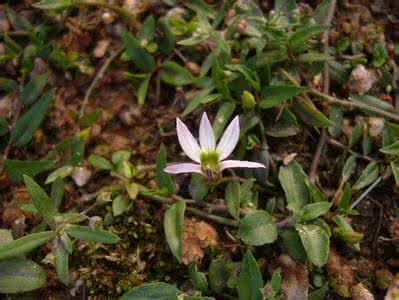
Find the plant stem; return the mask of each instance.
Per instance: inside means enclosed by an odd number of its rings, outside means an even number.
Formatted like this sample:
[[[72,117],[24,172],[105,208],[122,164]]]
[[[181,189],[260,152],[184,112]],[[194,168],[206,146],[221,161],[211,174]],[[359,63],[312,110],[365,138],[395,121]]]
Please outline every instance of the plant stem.
[[[230,226],[234,227],[238,227],[238,222],[234,220],[222,217],[207,213],[195,208],[190,207],[186,207],[186,211],[187,211],[197,216],[199,216],[213,221],[221,224]],[[162,204],[165,205],[170,205],[175,203],[176,201],[173,199],[168,197],[150,194],[149,193],[149,189],[142,185],[137,183],[137,184],[139,188],[139,194],[143,197],[147,198]]]
[[[334,139],[328,137],[327,142],[331,145],[349,152],[357,157],[361,158],[370,162],[379,162],[379,160],[377,160],[371,157],[364,155],[358,153],[352,150],[347,146]]]
[[[85,96],[82,103],[79,115],[79,119],[80,119],[84,116],[85,110],[91,96],[91,95],[98,83],[103,77],[108,68],[113,60],[122,52],[123,48],[123,47],[117,50],[110,55],[106,60],[95,77],[91,84],[86,92]]]

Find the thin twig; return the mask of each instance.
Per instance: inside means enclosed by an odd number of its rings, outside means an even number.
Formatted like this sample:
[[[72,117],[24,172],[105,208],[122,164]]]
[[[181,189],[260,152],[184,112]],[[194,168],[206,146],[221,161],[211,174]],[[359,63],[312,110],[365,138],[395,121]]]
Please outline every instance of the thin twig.
[[[186,211],[187,211],[197,216],[199,216],[213,221],[222,224],[234,227],[238,227],[238,222],[234,220],[222,217],[207,213],[198,209],[190,207],[186,207]],[[171,205],[177,202],[173,199],[168,197],[151,194],[150,194],[148,189],[145,186],[138,184],[139,190],[139,194],[143,197],[147,198],[162,204],[165,205]]]
[[[360,154],[360,153],[354,151],[347,146],[334,139],[330,138],[328,138],[327,141],[329,144],[337,148],[339,148],[348,152],[353,155],[354,155],[359,158],[363,159],[370,162],[380,162],[380,160],[375,159],[369,156]]]
[[[316,176],[317,171],[323,149],[326,143],[327,137],[327,132],[325,128],[322,128],[320,139],[315,152],[311,166],[309,176],[311,182],[314,183]],[[324,64],[322,79],[323,88],[322,86],[323,93],[329,94],[330,81],[329,78],[329,63],[327,60]],[[332,0],[330,5],[326,19],[324,23],[326,25],[330,25],[332,21],[335,12],[336,4],[336,0]],[[323,34],[322,40],[324,53],[327,57],[329,50],[329,29],[326,29]]]
[[[350,209],[354,209],[371,191],[381,182],[382,182],[384,177],[381,175],[378,179],[363,192],[352,204],[350,208]]]
[[[102,66],[97,74],[86,92],[80,111],[79,116],[79,120],[83,117],[87,105],[91,96],[91,95],[99,81],[102,79],[105,73],[113,60],[122,52],[123,48],[119,48],[119,49],[112,53],[107,59]]]
[[[337,104],[347,108],[352,108],[350,109],[356,108],[368,111],[374,113],[392,120],[399,121],[399,114],[386,111],[382,109],[374,107],[364,103],[358,102],[353,102],[345,100],[340,99],[323,93],[313,88],[310,88],[309,92],[320,99],[324,100],[331,104]]]

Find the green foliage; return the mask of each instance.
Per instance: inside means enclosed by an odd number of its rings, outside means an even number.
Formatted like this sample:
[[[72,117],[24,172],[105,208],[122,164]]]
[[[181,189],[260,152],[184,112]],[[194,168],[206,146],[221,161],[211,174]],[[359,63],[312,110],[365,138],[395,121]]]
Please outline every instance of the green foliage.
[[[178,300],[178,290],[172,285],[160,282],[161,283],[153,283],[145,284],[141,286],[134,288],[128,292],[123,295],[120,299],[123,300]]]
[[[272,243],[277,239],[277,229],[272,220],[271,216],[265,211],[255,211],[249,213],[241,220],[239,228],[239,235],[242,240],[248,245],[257,246]]]
[[[263,282],[261,273],[258,265],[255,259],[249,249],[244,256],[242,262],[239,276],[237,289],[238,295],[240,300],[262,300],[262,295],[261,290],[263,287]]]
[[[327,261],[329,250],[329,235],[324,228],[318,225],[311,224],[305,225],[298,224],[296,227],[305,250],[307,254],[308,259],[315,265],[320,267],[324,265]]]
[[[173,254],[180,263],[182,259],[182,245],[183,231],[183,227],[185,208],[185,202],[180,200],[174,204],[170,207],[169,207],[165,213],[164,220],[164,228],[167,242]]]
[[[166,159],[166,150],[164,145],[161,145],[161,146],[158,153],[156,165],[156,182],[159,188],[165,190],[168,195],[170,195],[174,194],[175,188],[173,180],[170,174],[167,173],[163,170],[165,169],[167,160]]]
[[[306,176],[300,165],[295,161],[288,164],[290,165],[280,167],[279,175],[279,179],[285,193],[287,203],[296,205],[300,207],[304,205],[309,202],[309,193],[305,181]]]
[[[20,160],[9,159],[4,162],[4,169],[10,179],[17,182],[23,180],[23,174],[28,176],[33,177],[52,168],[53,166],[53,162],[49,160],[44,160],[38,161],[40,160],[32,161],[28,160],[24,161]]]

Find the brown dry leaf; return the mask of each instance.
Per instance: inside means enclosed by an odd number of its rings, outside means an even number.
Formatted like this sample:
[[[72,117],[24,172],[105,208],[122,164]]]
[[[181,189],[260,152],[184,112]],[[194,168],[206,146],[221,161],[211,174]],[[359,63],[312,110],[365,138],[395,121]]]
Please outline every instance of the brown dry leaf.
[[[399,239],[399,219],[396,219],[392,221],[389,226],[389,230],[390,234],[393,239]]]
[[[374,300],[374,296],[373,295],[369,290],[364,287],[362,283],[358,283],[358,284],[352,287],[351,290],[351,296],[353,300]]]
[[[182,259],[183,263],[187,265],[193,262],[200,262],[204,255],[204,249],[216,245],[218,240],[218,235],[216,231],[212,226],[207,223],[203,221],[198,221],[194,219],[184,219],[183,243],[182,241],[183,249],[183,254]]]
[[[306,300],[308,297],[308,285],[309,287],[308,278],[308,273],[307,269],[305,265],[297,262],[287,255],[283,255],[278,258],[279,263],[282,273],[282,283],[281,288],[284,295],[284,299],[291,300]]]
[[[354,272],[353,268],[345,258],[340,256],[334,249],[330,249],[330,251],[326,267],[329,277],[332,282],[336,292],[343,297],[349,297],[349,292],[354,282]]]

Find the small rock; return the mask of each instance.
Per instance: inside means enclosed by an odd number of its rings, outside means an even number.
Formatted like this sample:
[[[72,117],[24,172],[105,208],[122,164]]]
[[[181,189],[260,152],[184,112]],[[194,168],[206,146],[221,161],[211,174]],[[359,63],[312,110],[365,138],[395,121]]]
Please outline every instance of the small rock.
[[[93,56],[97,58],[102,58],[105,54],[107,50],[108,49],[110,44],[110,40],[106,39],[101,39],[103,40],[98,41],[95,48],[94,48],[93,52]]]
[[[365,68],[365,66],[360,64],[355,67],[352,71],[349,77],[349,81],[348,84],[349,90],[353,93],[361,95],[369,91],[377,80],[377,76],[375,72],[373,70],[369,70]]]
[[[384,127],[384,119],[382,118],[370,117],[369,120],[369,126],[370,124],[369,130],[370,136],[374,138],[378,137],[381,133]]]
[[[115,15],[113,13],[109,12],[104,12],[102,16],[102,19],[104,23],[108,25],[109,24],[113,23],[115,20]]]
[[[73,172],[71,177],[73,179],[77,186],[81,187],[84,186],[88,182],[91,177],[92,173],[91,171],[85,168],[81,167],[76,167]]]

